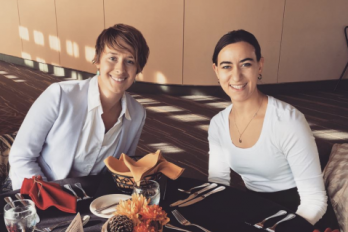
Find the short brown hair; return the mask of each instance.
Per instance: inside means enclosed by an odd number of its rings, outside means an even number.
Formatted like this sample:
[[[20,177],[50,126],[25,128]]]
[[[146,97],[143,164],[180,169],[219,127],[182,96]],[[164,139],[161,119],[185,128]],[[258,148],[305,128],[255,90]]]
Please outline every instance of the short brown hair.
[[[121,38],[130,46],[135,50],[133,55],[137,64],[137,73],[142,71],[147,61],[149,54],[149,48],[147,44],[145,39],[140,31],[133,27],[128,25],[122,24],[115,24],[114,26],[107,28],[109,29],[104,29],[97,39],[95,47],[96,50],[94,60],[93,58],[93,63],[99,63],[102,52],[104,51],[105,45],[112,48],[117,49],[124,49],[132,53],[133,52],[122,46],[117,40],[117,38]]]

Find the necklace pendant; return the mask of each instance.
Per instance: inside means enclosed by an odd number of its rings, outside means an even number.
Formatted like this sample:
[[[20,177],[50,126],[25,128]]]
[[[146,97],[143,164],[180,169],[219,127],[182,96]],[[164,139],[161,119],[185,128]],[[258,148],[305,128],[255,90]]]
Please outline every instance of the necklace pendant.
[[[240,137],[239,139],[239,143],[242,143],[242,141]]]

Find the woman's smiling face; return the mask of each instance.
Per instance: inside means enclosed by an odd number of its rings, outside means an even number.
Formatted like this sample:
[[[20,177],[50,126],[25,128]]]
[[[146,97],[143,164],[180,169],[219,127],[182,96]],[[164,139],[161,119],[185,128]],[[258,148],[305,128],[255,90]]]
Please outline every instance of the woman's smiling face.
[[[241,102],[249,99],[257,94],[257,83],[258,77],[262,71],[264,59],[262,57],[259,62],[257,60],[254,47],[250,44],[246,42],[236,42],[238,43],[233,43],[226,46],[219,52],[217,61],[217,65],[213,64],[213,68],[219,80],[221,86],[227,95],[230,97],[233,102]]]
[[[100,58],[100,62],[96,65],[100,72],[98,79],[99,87],[101,91],[107,94],[122,94],[131,86],[135,79],[137,72],[137,65],[134,56],[134,51],[132,47],[125,43],[122,39],[118,38],[120,44],[127,49],[118,49],[110,48],[106,44]]]

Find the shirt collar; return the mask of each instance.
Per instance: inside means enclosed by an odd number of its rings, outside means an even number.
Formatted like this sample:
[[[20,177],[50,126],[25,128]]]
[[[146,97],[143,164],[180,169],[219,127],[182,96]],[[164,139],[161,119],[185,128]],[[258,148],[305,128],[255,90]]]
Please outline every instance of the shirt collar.
[[[91,80],[89,84],[88,99],[88,112],[99,106],[101,107],[100,96],[98,84],[98,74],[91,79]],[[127,120],[131,120],[131,118],[130,114],[128,110],[127,103],[126,94],[124,93],[121,99],[121,103],[122,109],[119,117],[121,117],[124,115]]]

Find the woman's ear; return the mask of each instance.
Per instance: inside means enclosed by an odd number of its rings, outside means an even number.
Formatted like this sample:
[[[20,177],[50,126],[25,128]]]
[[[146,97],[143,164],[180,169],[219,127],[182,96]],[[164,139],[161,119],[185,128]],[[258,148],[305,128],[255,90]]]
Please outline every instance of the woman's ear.
[[[262,73],[263,69],[264,61],[264,57],[261,57],[258,63],[259,63],[259,73]]]
[[[218,68],[215,64],[214,62],[212,66],[212,67],[217,77],[218,77]]]

